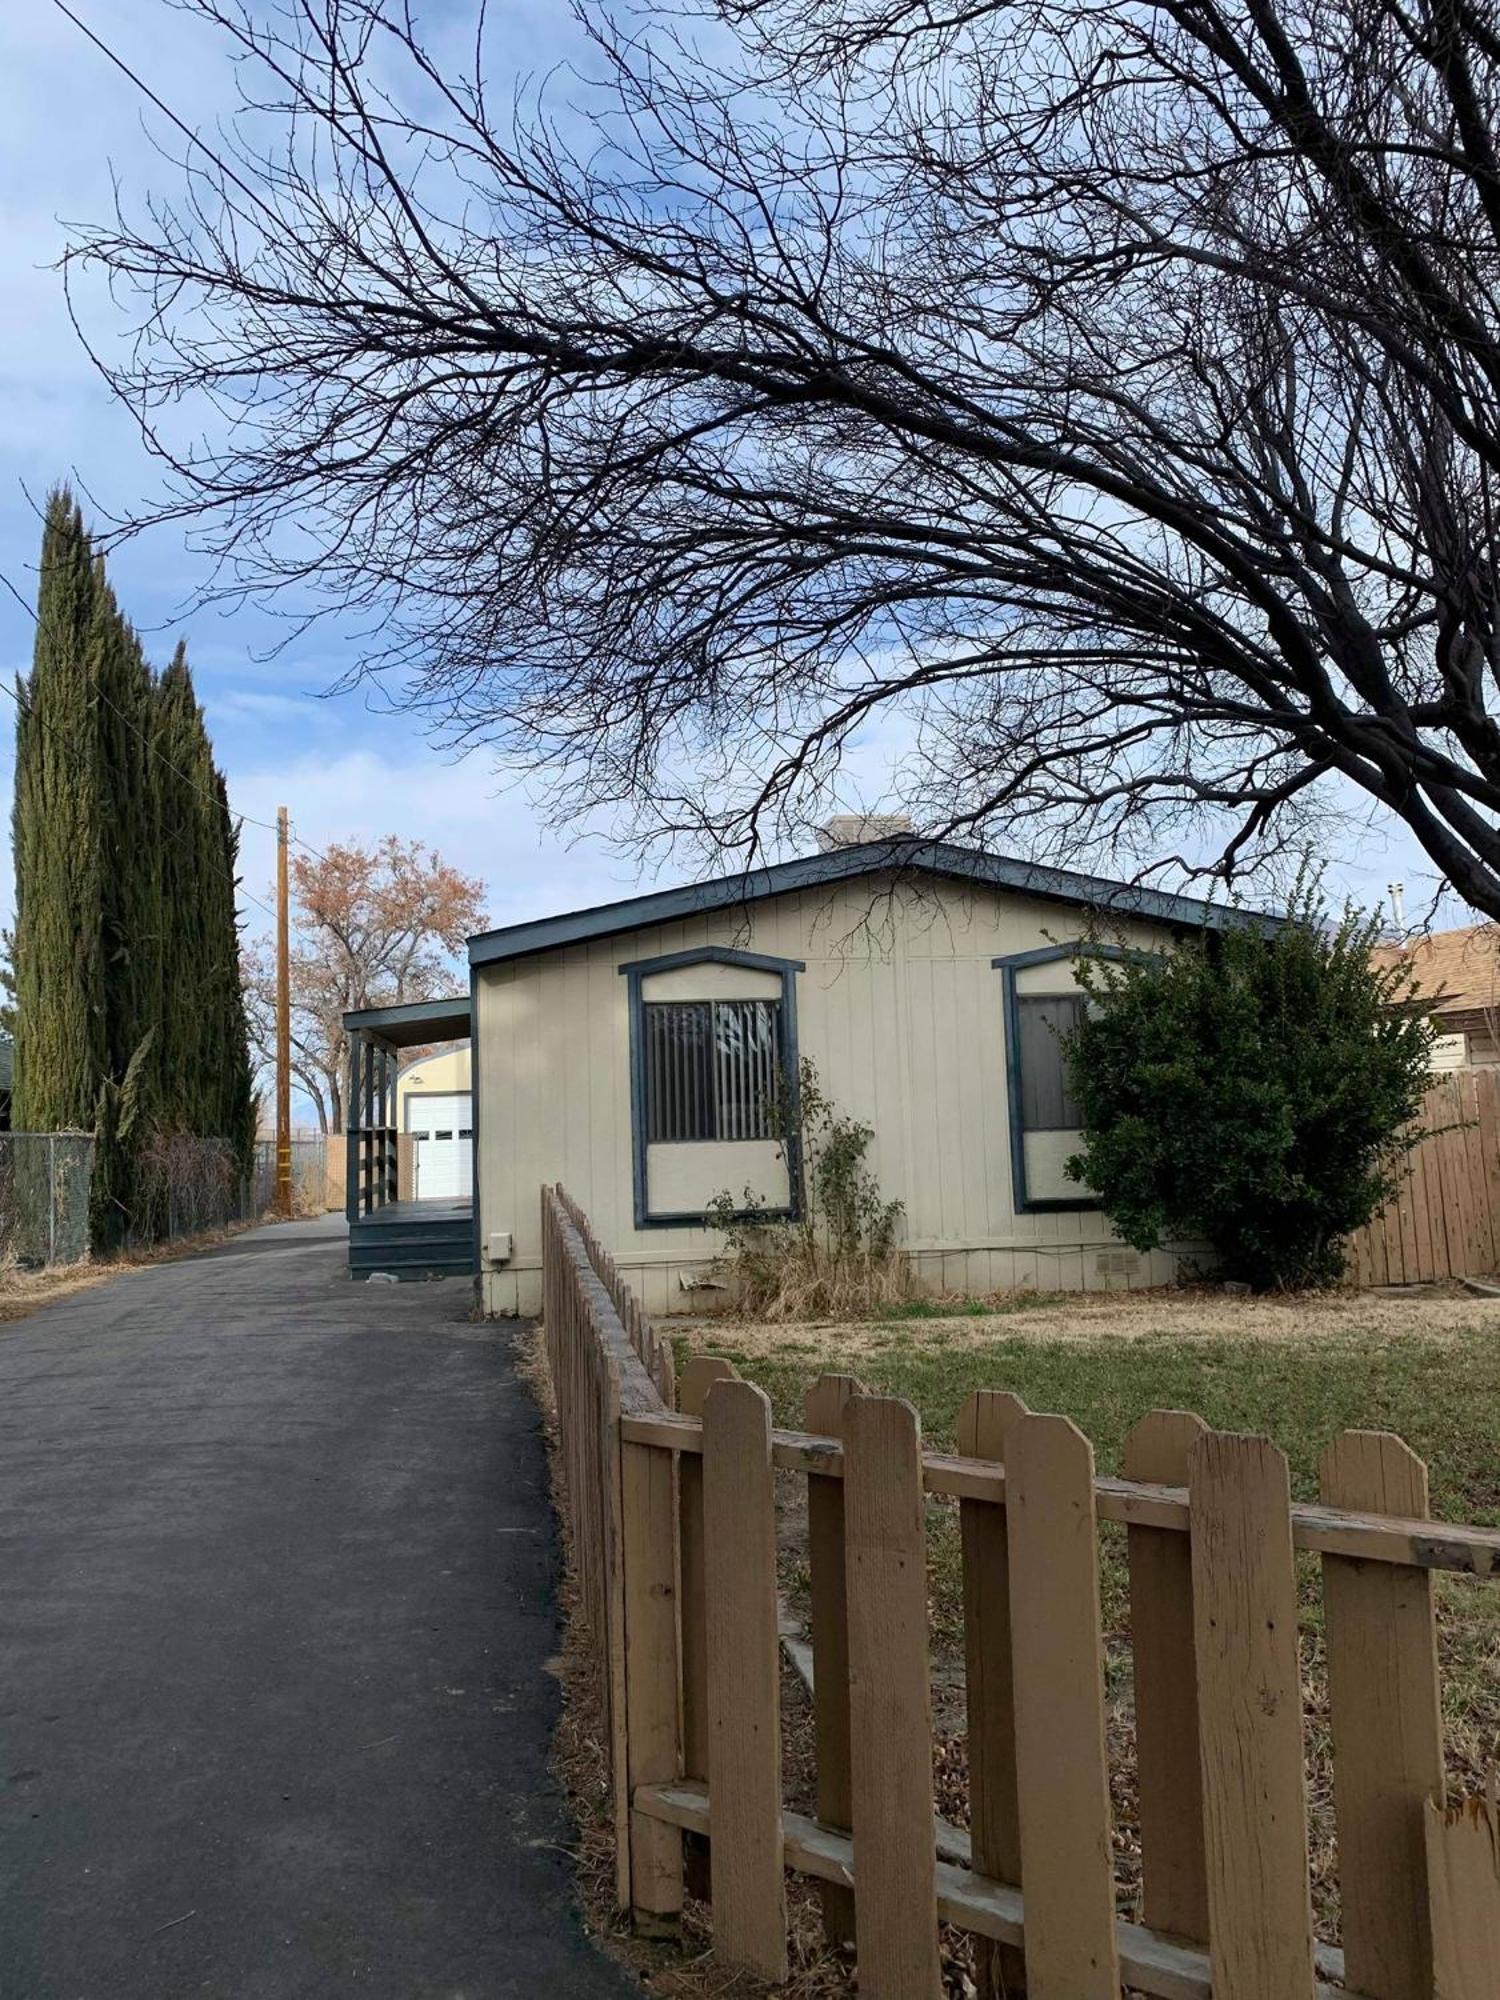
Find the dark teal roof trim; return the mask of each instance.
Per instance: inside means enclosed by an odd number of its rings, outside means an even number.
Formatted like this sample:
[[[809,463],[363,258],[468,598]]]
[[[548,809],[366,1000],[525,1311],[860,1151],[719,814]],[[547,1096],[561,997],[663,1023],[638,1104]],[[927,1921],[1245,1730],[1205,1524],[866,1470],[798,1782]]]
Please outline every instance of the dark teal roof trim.
[[[805,962],[714,945],[706,945],[673,953],[623,964],[617,968],[621,975],[636,974],[650,976],[707,963],[719,964],[780,975],[789,972],[805,971]]]
[[[368,1033],[392,1046],[399,1047],[446,1040],[463,1040],[470,1035],[471,1011],[470,995],[466,994],[445,999],[345,1012],[342,1022],[347,1031]]]
[[[471,965],[496,963],[755,902],[787,892],[820,887],[878,872],[929,875],[967,881],[1046,899],[1069,902],[1117,916],[1131,916],[1183,927],[1226,927],[1239,922],[1273,932],[1280,920],[1143,886],[1124,884],[945,843],[902,839],[841,848],[736,875],[708,880],[480,934],[468,940]]]

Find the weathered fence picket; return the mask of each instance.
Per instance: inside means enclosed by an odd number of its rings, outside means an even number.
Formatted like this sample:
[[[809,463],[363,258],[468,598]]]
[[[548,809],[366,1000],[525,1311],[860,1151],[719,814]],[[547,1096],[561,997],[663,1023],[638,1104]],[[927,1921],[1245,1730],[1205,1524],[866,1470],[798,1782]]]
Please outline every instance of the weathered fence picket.
[[[770,1402],[763,1391],[748,1383],[728,1379],[710,1386],[702,1413],[711,1825],[711,1874],[716,1944],[726,1962],[779,1981],[786,1973],[786,1918],[782,1853],[779,1648]]]
[[[972,1865],[976,1871],[1004,1882],[1021,1882],[1021,1853],[1017,1781],[1010,1564],[1005,1507],[974,1500],[959,1501],[964,1601],[966,1705]],[[1002,1462],[1008,1435],[1027,1408],[1021,1398],[1004,1392],[978,1391],[965,1400],[957,1424],[959,1450],[965,1457]],[[1024,1992],[1024,1954],[1007,1944],[982,1939],[975,1954],[980,2000],[997,2000]]]
[[[1012,1639],[1022,1886],[1026,1897],[1025,1966],[1030,2000],[1118,2000],[1120,1980],[1116,1941],[1100,1616],[1091,1445],[1066,1417],[1027,1414],[1017,1418],[1006,1436],[1006,1508],[1013,1610]]]
[[[932,1744],[928,1652],[926,1548],[918,1419],[909,1403],[863,1394],[849,1399],[843,1409],[846,1574],[849,1622],[849,1683],[856,1938],[862,1992],[872,2000],[937,2000],[940,1983],[932,1806]]]
[[[683,1776],[707,1784],[709,1767],[709,1713],[706,1609],[706,1554],[702,1457],[693,1455],[681,1459],[678,1466],[682,1737]],[[708,1391],[716,1381],[738,1379],[733,1363],[718,1357],[700,1356],[689,1359],[678,1385],[680,1408],[689,1417],[701,1418]],[[699,1835],[689,1834],[685,1841],[686,1885],[690,1893],[704,1899],[711,1897],[708,1845]]]
[[[1431,1920],[1424,1888],[1425,1804],[1444,1797],[1444,1772],[1434,1609],[1430,1574],[1409,1566],[1364,1564],[1337,1556],[1323,1557],[1323,1577],[1331,1708],[1335,1721],[1334,1771],[1346,1977],[1354,1990],[1392,2000],[1432,2000]],[[1427,1469],[1400,1439],[1384,1433],[1345,1432],[1324,1453],[1320,1469],[1320,1496],[1331,1505],[1414,1517],[1428,1514]]]
[[[1209,1917],[1199,1753],[1198,1703],[1190,1538],[1150,1526],[1131,1526],[1127,1532],[1144,1919],[1150,1927],[1203,1943],[1209,1936]],[[1122,1457],[1127,1478],[1176,1487],[1187,1485],[1190,1450],[1208,1427],[1193,1413],[1165,1410],[1146,1413],[1126,1437]]]
[[[810,1472],[807,1477],[810,1632],[814,1666],[813,1699],[818,1821],[826,1826],[846,1832],[853,1826],[849,1705],[849,1670],[843,1480]],[[865,1393],[857,1377],[828,1373],[818,1379],[804,1400],[804,1423],[810,1433],[842,1438],[844,1408],[851,1396]],[[854,1899],[849,1889],[830,1881],[821,1890],[825,1934],[833,1945],[854,1942]]]
[[[1314,1983],[1296,1598],[1286,1458],[1265,1439],[1208,1432],[1193,1446],[1189,1456],[1192,1568],[1211,1957],[1214,2000],[1309,2000]]]

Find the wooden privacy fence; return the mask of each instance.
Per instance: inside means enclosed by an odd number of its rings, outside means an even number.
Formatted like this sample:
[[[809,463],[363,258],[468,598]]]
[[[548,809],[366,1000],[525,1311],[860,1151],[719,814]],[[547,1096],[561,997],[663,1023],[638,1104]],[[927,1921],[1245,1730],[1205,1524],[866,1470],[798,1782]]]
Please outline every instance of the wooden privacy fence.
[[[587,1615],[608,1648],[620,1897],[646,1926],[671,1926],[705,1838],[716,1953],[773,1981],[787,1975],[785,1869],[820,1880],[829,1936],[855,1941],[860,1992],[880,2000],[938,2000],[940,1919],[976,1937],[982,1993],[1065,2000],[1115,2000],[1122,1987],[1171,2000],[1288,2000],[1344,1990],[1380,2000],[1495,2000],[1500,1993],[1500,1879],[1493,1810],[1446,1811],[1432,1586],[1437,1570],[1500,1579],[1500,1531],[1430,1521],[1425,1468],[1396,1437],[1350,1431],[1324,1454],[1321,1505],[1292,1504],[1285,1458],[1268,1440],[1214,1432],[1187,1412],[1151,1412],[1129,1434],[1123,1478],[1098,1477],[1089,1443],[1067,1418],[1031,1413],[1015,1395],[980,1391],[962,1408],[958,1455],[925,1452],[913,1409],[828,1375],[808,1395],[805,1433],[775,1429],[767,1397],[721,1360],[695,1359],[683,1373],[678,1413],[651,1380],[564,1198],[545,1191],[548,1334]],[[964,1837],[934,1829],[925,1512],[933,1497],[957,1503],[961,1519],[970,1802],[967,1867],[949,1859]],[[774,1474],[779,1468],[807,1480],[817,1817],[789,1811],[782,1800]],[[1116,1916],[1097,1537],[1100,1520],[1127,1531],[1144,1921]],[[1321,1558],[1344,1945],[1336,1951],[1313,1936],[1294,1552]]]
[[[1459,1071],[1437,1080],[1427,1093],[1417,1123],[1424,1136],[1408,1157],[1409,1172],[1398,1194],[1375,1221],[1349,1239],[1349,1281],[1359,1286],[1411,1283],[1465,1277],[1486,1277],[1500,1271],[1500,1067]]]

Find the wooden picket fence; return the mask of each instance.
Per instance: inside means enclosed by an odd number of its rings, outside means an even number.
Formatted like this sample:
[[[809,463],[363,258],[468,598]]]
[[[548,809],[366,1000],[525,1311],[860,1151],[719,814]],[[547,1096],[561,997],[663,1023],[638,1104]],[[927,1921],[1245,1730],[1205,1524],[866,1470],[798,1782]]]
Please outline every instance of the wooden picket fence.
[[[620,1901],[644,1927],[671,1930],[688,1887],[710,1896],[716,1954],[773,1982],[787,1976],[785,1870],[818,1879],[829,1937],[855,1942],[860,1993],[876,2000],[938,2000],[940,1920],[976,1937],[983,1995],[1028,1993],[1032,2000],[1116,2000],[1122,1987],[1168,2000],[1280,2000],[1348,1992],[1382,2000],[1496,2000],[1500,1993],[1500,1811],[1494,1798],[1446,1807],[1433,1596],[1435,1571],[1500,1579],[1500,1531],[1430,1521],[1424,1465],[1393,1435],[1346,1432],[1324,1454],[1320,1505],[1292,1503],[1285,1457],[1266,1439],[1214,1432],[1188,1412],[1151,1412],[1129,1434],[1123,1478],[1099,1477],[1083,1433],[1001,1391],[975,1394],[961,1411],[958,1455],[925,1451],[912,1407],[827,1375],[809,1393],[802,1432],[775,1429],[767,1396],[724,1361],[698,1357],[684,1369],[676,1412],[643,1361],[662,1344],[595,1269],[573,1205],[543,1191],[547,1334],[586,1615],[607,1656]],[[957,1503],[961,1515],[970,1799],[969,1835],[934,1826],[925,1511],[933,1496]],[[1127,1530],[1144,1921],[1116,1916],[1096,1525]],[[817,1816],[783,1805],[774,1480],[778,1468],[807,1480]],[[1337,1950],[1315,1939],[1311,1915],[1295,1552],[1321,1557],[1344,1944]]]
[[[1438,1079],[1427,1093],[1416,1124],[1423,1136],[1408,1157],[1408,1172],[1396,1197],[1375,1221],[1349,1239],[1349,1283],[1364,1287],[1469,1277],[1488,1278],[1500,1271],[1500,1067],[1462,1070]]]

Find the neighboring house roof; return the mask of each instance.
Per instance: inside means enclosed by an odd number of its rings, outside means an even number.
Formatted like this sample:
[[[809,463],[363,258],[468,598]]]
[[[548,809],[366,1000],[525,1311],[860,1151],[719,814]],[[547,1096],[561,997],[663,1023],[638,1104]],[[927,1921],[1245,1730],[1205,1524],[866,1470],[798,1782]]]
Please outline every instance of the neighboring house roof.
[[[879,873],[938,877],[967,881],[1049,900],[1067,902],[1115,916],[1129,916],[1192,928],[1243,923],[1272,932],[1280,920],[1146,887],[1120,883],[946,843],[900,838],[839,847],[786,862],[478,934],[468,941],[471,965],[494,963],[727,908],[741,907],[777,895]]]
[[[1500,1012],[1500,926],[1487,923],[1427,934],[1401,945],[1377,946],[1371,957],[1382,967],[1403,962],[1411,967],[1416,991],[1430,1003],[1433,1015],[1440,1020],[1462,1015]]]

